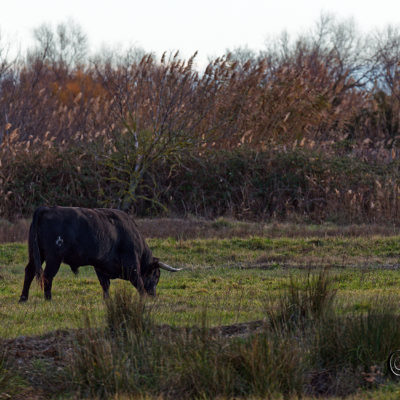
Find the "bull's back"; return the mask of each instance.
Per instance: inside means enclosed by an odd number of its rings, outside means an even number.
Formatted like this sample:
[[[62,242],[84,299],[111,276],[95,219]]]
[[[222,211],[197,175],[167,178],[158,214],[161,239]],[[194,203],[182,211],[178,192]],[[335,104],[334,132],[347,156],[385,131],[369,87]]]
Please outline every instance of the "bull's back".
[[[113,257],[113,252],[118,245],[119,239],[118,224],[113,223],[107,215],[99,210],[70,207],[50,207],[52,208],[42,208],[39,223],[39,245],[45,257],[54,257],[60,259],[68,264],[83,265],[91,265],[95,262],[104,258],[108,258]]]

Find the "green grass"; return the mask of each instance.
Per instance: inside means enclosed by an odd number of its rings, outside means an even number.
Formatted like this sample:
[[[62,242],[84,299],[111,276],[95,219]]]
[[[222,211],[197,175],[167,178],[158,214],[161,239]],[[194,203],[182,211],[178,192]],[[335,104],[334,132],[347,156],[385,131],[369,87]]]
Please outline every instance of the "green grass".
[[[22,243],[6,243],[0,245],[0,267],[5,266],[25,263],[27,260],[27,245]]]
[[[184,269],[178,273],[170,273],[163,271],[159,282],[157,298],[148,300],[155,323],[178,327],[204,324],[204,315],[207,315],[207,326],[225,325],[268,318],[268,307],[277,307],[291,280],[296,282],[324,267],[328,269],[336,295],[333,307],[338,318],[371,312],[376,302],[385,302],[389,297],[392,304],[400,305],[400,274],[397,269],[400,251],[400,236],[371,236],[362,237],[281,237],[273,238],[257,237],[222,239],[149,239],[149,244],[155,255],[170,264]],[[32,284],[29,301],[22,304],[18,303],[24,276],[24,268],[27,261],[27,243],[0,243],[0,338],[14,338],[20,336],[42,335],[58,329],[82,328],[88,315],[95,326],[101,327],[105,324],[106,306],[102,296],[102,291],[92,267],[81,267],[78,276],[73,275],[68,266],[62,266],[53,283],[53,299],[50,303],[44,300],[42,291],[35,280]],[[17,392],[33,390],[24,374],[10,373],[4,365],[0,368],[0,388],[6,393],[12,393],[12,387],[17,387]],[[397,398],[399,386],[393,383],[375,389],[354,394],[349,398]],[[112,296],[126,289],[135,294],[135,290],[128,282],[113,280],[111,286]],[[38,360],[31,365],[37,375],[47,374]],[[59,398],[68,398],[69,394],[65,393]]]
[[[149,244],[157,256],[171,263],[203,267],[207,265],[218,266],[238,266],[249,263],[253,265],[271,263],[284,264],[289,261],[292,265],[313,265],[320,266],[325,264],[342,266],[365,265],[371,266],[399,262],[400,248],[400,236],[392,236],[386,237],[378,236],[364,237],[296,238],[267,238],[258,236],[247,238],[178,240],[173,238],[163,239],[150,239]],[[26,244],[16,243],[1,244],[0,251],[0,265],[8,265],[23,264],[27,258],[27,251]]]
[[[285,286],[290,276],[301,276],[308,268],[329,267],[334,277],[338,300],[351,298],[351,304],[346,303],[346,309],[368,309],[368,296],[391,292],[396,297],[400,286],[400,275],[397,270],[386,267],[391,265],[396,266],[400,252],[400,237],[373,237],[364,238],[267,238],[255,237],[247,238],[186,240],[166,239],[150,239],[149,243],[155,255],[171,265],[183,267],[183,271],[176,273],[163,272],[158,287],[158,297],[154,300],[159,322],[175,325],[190,325],[198,322],[204,309],[207,308],[211,324],[218,325],[263,318],[265,311],[265,297],[278,295]],[[40,334],[56,329],[63,329],[79,326],[81,316],[87,311],[101,317],[104,311],[101,288],[91,267],[81,267],[78,276],[73,275],[68,266],[62,266],[53,283],[53,300],[49,302],[44,301],[42,291],[34,280],[31,289],[29,301],[25,304],[18,303],[23,281],[24,267],[27,260],[27,245],[18,243],[0,244],[0,275],[4,275],[0,282],[0,337],[14,337],[20,335]],[[117,280],[111,283],[111,292],[122,286],[131,287],[129,283]]]
[[[246,238],[179,240],[173,239],[153,239],[149,242],[155,253],[160,257],[166,257],[172,263],[188,265],[239,266],[243,264],[248,265],[272,264],[277,263],[283,265],[287,263],[300,266],[309,265],[319,266],[324,265],[350,266],[354,265],[361,266],[365,265],[372,266],[385,263],[390,264],[398,263],[400,251],[400,237],[373,237],[367,237],[343,238],[339,237],[329,238],[270,238],[256,237]]]

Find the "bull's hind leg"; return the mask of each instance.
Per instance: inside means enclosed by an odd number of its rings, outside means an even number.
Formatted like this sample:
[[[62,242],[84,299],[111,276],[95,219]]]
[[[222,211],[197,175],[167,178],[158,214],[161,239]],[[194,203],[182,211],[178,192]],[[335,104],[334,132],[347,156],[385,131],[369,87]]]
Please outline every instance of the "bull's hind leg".
[[[95,267],[95,271],[103,290],[103,298],[106,299],[109,297],[109,291],[110,283],[110,279],[102,273],[97,269]]]
[[[44,270],[43,276],[44,292],[44,296],[46,300],[51,300],[52,295],[51,292],[52,286],[52,282],[54,277],[57,273],[60,267],[61,261],[59,260],[54,259],[50,259],[46,261],[46,266]]]
[[[29,260],[29,262],[26,267],[25,270],[25,274],[24,283],[21,295],[19,301],[20,302],[24,302],[28,300],[29,292],[30,287],[35,275],[35,266],[33,260]]]

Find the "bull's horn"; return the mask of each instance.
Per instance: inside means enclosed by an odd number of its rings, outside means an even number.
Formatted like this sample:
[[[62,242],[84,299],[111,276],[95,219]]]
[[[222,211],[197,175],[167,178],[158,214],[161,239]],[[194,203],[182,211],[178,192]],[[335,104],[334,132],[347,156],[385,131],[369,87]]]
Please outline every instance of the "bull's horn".
[[[180,268],[175,268],[168,265],[159,261],[158,263],[160,268],[168,271],[175,272],[179,271],[182,269]]]

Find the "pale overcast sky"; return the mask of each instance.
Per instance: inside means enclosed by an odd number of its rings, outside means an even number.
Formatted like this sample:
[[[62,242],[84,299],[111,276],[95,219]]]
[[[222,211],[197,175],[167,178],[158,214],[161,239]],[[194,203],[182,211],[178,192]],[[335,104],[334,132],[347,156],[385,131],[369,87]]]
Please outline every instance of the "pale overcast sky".
[[[222,55],[225,50],[245,45],[256,50],[262,49],[268,36],[277,34],[284,30],[294,35],[311,27],[318,19],[322,12],[335,14],[338,18],[353,18],[362,31],[369,31],[390,24],[400,25],[400,0],[240,0],[204,0],[200,1],[188,0],[67,0],[0,0],[0,30],[4,40],[11,41],[13,45],[19,44],[22,50],[31,43],[32,30],[43,23],[57,24],[72,19],[79,24],[88,36],[91,50],[96,51],[103,44],[111,46],[119,45],[124,48],[131,45],[143,47],[147,51],[153,51],[160,55],[163,51],[174,51],[179,49],[183,57],[188,57],[198,49],[200,64],[210,56]]]

